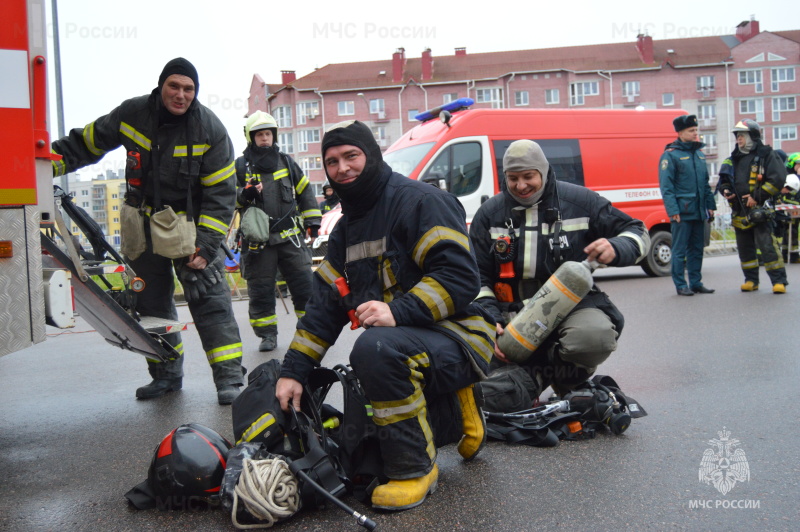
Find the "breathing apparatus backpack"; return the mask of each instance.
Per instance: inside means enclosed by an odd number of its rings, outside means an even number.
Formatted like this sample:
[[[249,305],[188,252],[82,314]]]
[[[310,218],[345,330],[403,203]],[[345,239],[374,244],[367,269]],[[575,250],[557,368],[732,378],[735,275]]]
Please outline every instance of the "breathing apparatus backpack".
[[[607,430],[617,435],[622,434],[630,425],[632,419],[647,416],[646,412],[639,403],[622,392],[614,379],[608,376],[595,375],[592,379],[585,382],[561,398],[555,396],[551,398],[549,403],[529,409],[509,413],[497,412],[485,412],[487,419],[487,435],[491,438],[513,443],[542,447],[556,446],[560,440],[577,440],[594,438],[598,430]]]

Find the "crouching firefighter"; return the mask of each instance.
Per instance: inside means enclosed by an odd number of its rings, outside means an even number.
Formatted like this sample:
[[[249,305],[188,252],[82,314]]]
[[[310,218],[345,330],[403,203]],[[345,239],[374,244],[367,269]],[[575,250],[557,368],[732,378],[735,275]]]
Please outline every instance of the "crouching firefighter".
[[[396,173],[383,161],[381,152],[369,128],[359,121],[337,123],[325,134],[322,143],[323,161],[328,179],[341,200],[343,215],[330,236],[327,258],[314,273],[314,292],[284,360],[275,393],[285,410],[291,402],[299,409],[302,387],[313,367],[318,366],[345,326],[353,320],[366,329],[355,341],[349,360],[371,404],[388,483],[376,487],[370,499],[375,508],[401,510],[417,506],[438,487],[437,446],[458,441],[458,451],[465,460],[474,459],[485,443],[485,425],[473,384],[484,377],[493,348],[494,322],[480,306],[472,303],[480,288],[477,268],[466,231],[464,209],[454,196]],[[336,280],[344,277],[349,289],[338,287]]]
[[[152,93],[127,100],[108,114],[54,142],[51,151],[63,155],[63,160],[54,165],[54,177],[98,162],[107,153],[123,145],[128,153],[128,167],[126,171],[126,198],[121,210],[121,253],[147,285],[137,296],[136,310],[140,315],[176,320],[177,316],[174,300],[175,273],[183,286],[186,299],[213,374],[219,404],[230,404],[238,394],[243,375],[241,364],[242,346],[231,303],[231,294],[223,275],[225,257],[221,245],[233,216],[235,201],[235,183],[232,144],[220,120],[196,99],[199,86],[197,71],[189,61],[179,57],[166,64]],[[151,399],[182,388],[183,344],[179,332],[163,336],[179,357],[166,363],[147,360],[152,382],[135,390],[137,399]]]
[[[649,238],[643,223],[614,208],[608,201],[589,189],[558,180],[539,145],[530,140],[519,140],[510,144],[503,158],[505,190],[484,203],[477,212],[470,227],[470,237],[479,268],[482,286],[477,300],[497,321],[497,335],[510,334],[505,328],[515,314],[523,308],[525,300],[533,297],[564,262],[594,261],[611,266],[629,266],[639,261],[649,249]],[[624,323],[623,316],[604,293],[589,281],[590,292],[554,327],[540,329],[549,335],[519,367],[528,374],[529,399],[534,400],[549,385],[561,396],[586,381],[617,347],[617,339]],[[489,404],[488,392],[486,410],[494,412],[530,408],[530,404],[502,405],[503,393],[498,398],[499,404]],[[490,369],[497,370],[510,362],[505,354],[497,347]],[[508,368],[499,373],[508,374]]]
[[[261,339],[259,351],[273,351],[277,345],[277,320],[275,291],[276,277],[279,269],[288,286],[297,318],[303,317],[311,291],[311,254],[305,243],[306,230],[312,239],[317,236],[321,215],[309,179],[289,156],[281,152],[277,142],[277,123],[272,116],[262,111],[256,111],[246,121],[245,134],[248,143],[243,155],[236,160],[239,206],[263,210],[269,218],[269,235],[264,242],[243,241],[241,269],[248,286],[250,323],[256,335]],[[302,217],[305,231],[297,226],[297,217]]]

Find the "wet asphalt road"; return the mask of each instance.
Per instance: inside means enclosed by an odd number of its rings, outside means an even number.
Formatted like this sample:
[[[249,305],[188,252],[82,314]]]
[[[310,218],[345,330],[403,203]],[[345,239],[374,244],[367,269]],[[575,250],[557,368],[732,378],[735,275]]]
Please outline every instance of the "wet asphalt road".
[[[800,312],[800,279],[790,286],[785,296],[772,295],[762,269],[762,290],[748,295],[739,292],[741,277],[736,256],[706,258],[703,280],[718,293],[678,298],[669,278],[648,278],[636,267],[597,272],[598,283],[624,312],[627,322],[617,350],[598,373],[612,375],[626,392],[643,405],[651,415],[635,421],[623,436],[601,434],[594,440],[561,443],[557,448],[515,447],[492,441],[476,461],[464,465],[452,445],[439,451],[440,488],[421,508],[394,514],[377,513],[348,498],[348,502],[377,521],[380,530],[416,531],[481,530],[797,530],[800,516],[800,462],[797,458],[797,384],[800,380],[800,350],[796,344]],[[0,359],[0,531],[77,530],[235,530],[228,515],[218,509],[189,512],[137,511],[128,506],[123,493],[145,478],[152,451],[164,435],[181,423],[196,422],[209,426],[232,440],[230,408],[217,406],[214,386],[193,326],[183,335],[187,356],[183,390],[152,401],[135,401],[134,389],[148,381],[143,358],[111,347],[79,320],[77,328],[59,335],[55,328],[46,342]],[[726,496],[697,480],[702,454],[725,426],[740,441],[750,468],[750,481],[737,483]],[[340,510],[306,511],[276,527],[283,530],[356,530],[360,528]],[[270,356],[256,352],[258,343],[247,325],[246,301],[233,302],[244,340],[245,366],[252,368]],[[281,357],[290,340],[295,320],[279,306],[279,348],[271,356]],[[346,331],[325,362],[343,362],[357,333]],[[790,281],[800,278],[800,265],[788,265]],[[190,320],[185,306],[180,317]]]

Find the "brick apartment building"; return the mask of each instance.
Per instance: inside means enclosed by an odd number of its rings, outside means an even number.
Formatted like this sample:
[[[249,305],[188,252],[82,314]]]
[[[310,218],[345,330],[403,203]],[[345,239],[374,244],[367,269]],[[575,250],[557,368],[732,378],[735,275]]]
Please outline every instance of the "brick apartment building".
[[[800,84],[795,73],[800,63],[800,30],[772,32],[760,31],[758,20],[740,22],[735,35],[659,40],[640,34],[635,42],[530,50],[469,54],[465,48],[457,48],[452,55],[433,57],[431,49],[423,50],[419,58],[408,58],[403,47],[396,50],[390,59],[355,63],[329,64],[299,79],[293,71],[282,71],[281,84],[268,84],[256,73],[250,87],[248,114],[261,109],[273,115],[279,124],[279,145],[299,162],[320,195],[324,179],[319,144],[326,128],[342,120],[357,119],[371,127],[380,146],[387,147],[418,123],[413,115],[463,96],[475,99],[477,107],[510,108],[666,108],[683,109],[698,116],[711,175],[716,175],[719,165],[735,146],[730,129],[740,118],[755,118],[763,128],[765,142],[788,153],[800,151],[798,136]]]

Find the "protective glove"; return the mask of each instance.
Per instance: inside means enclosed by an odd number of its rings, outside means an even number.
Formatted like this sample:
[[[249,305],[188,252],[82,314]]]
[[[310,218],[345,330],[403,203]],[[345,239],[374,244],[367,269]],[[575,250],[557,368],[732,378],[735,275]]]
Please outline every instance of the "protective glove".
[[[260,198],[260,193],[256,187],[251,185],[249,185],[243,189],[243,195],[245,199],[249,201],[253,201]]]
[[[184,296],[187,303],[193,303],[198,301],[206,295],[207,289],[206,285],[201,279],[201,272],[204,270],[197,270],[184,266],[180,271],[179,278],[184,290]]]
[[[318,237],[319,231],[319,226],[309,226],[307,229],[308,236],[313,239]]]
[[[214,263],[209,263],[205,268],[200,270],[196,270],[201,282],[207,287],[212,287],[223,280],[222,274],[218,268]]]

